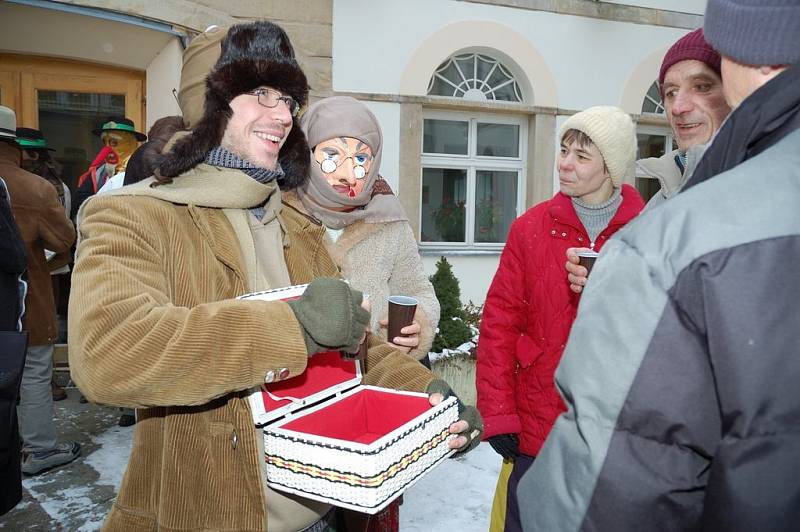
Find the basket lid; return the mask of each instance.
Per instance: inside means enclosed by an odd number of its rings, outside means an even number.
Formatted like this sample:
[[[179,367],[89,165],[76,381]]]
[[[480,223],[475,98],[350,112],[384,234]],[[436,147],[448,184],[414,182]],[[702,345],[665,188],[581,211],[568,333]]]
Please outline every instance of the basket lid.
[[[362,374],[358,360],[343,358],[338,350],[315,354],[309,359],[306,369],[302,374],[287,380],[262,385],[254,389],[250,396],[250,404],[256,425],[261,426],[310,405],[326,399],[360,384]],[[271,301],[281,300],[285,301],[300,298],[307,284],[288,287],[242,295],[239,299]]]

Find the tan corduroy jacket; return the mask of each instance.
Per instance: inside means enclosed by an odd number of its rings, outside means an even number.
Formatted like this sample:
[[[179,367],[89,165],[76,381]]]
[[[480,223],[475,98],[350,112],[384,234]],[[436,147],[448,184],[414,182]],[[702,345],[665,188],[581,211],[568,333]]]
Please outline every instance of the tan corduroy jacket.
[[[246,390],[263,383],[266,371],[288,368],[290,377],[304,372],[307,356],[301,330],[290,307],[282,302],[242,301],[233,298],[250,290],[250,283],[234,229],[222,208],[235,209],[263,202],[270,190],[240,172],[202,166],[155,190],[171,201],[144,196],[98,196],[87,202],[80,215],[80,238],[70,300],[70,364],[74,379],[90,401],[140,408],[129,465],[117,499],[105,524],[105,530],[216,531],[264,531],[267,525],[266,496],[260,472],[263,457],[259,455]],[[323,229],[298,212],[286,208],[281,216],[287,239],[284,255],[292,283],[306,283],[320,276],[336,276],[336,269],[323,245]],[[433,376],[416,361],[378,341],[371,341],[366,364],[365,384],[423,391]]]

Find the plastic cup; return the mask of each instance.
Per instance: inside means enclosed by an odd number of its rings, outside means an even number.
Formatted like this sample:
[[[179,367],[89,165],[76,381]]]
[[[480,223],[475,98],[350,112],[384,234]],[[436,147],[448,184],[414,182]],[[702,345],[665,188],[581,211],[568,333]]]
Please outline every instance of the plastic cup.
[[[596,259],[599,255],[599,253],[592,251],[581,251],[577,253],[579,260],[579,264],[587,269],[587,276],[591,271]]]
[[[387,338],[390,343],[396,337],[408,336],[401,333],[402,328],[412,324],[418,303],[415,298],[401,295],[388,296],[388,331]]]

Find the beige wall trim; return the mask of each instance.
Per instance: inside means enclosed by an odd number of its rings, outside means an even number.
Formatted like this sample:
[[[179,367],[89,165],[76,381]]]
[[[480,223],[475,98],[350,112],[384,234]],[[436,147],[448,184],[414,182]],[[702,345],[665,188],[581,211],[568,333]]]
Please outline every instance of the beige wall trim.
[[[634,6],[630,6],[598,1],[576,0],[458,0],[466,2],[537,11],[541,11],[613,21],[647,25],[671,27],[693,30],[702,26],[703,22],[703,16],[699,15]]]
[[[455,111],[488,112],[497,113],[571,115],[579,111],[551,107],[535,106],[509,102],[493,101],[478,102],[470,100],[432,96],[421,96],[375,93],[370,93],[339,91],[335,91],[333,95],[342,96],[350,96],[359,100],[389,103],[410,104],[417,104],[424,105],[426,109],[437,109]]]
[[[403,185],[399,186],[398,197],[409,218],[409,222],[417,240],[419,240],[420,230],[421,165],[423,107],[421,103],[414,102],[401,103],[400,122],[401,132],[400,130],[399,182]]]
[[[193,34],[200,33],[213,24],[222,25],[234,23],[236,19],[222,10],[209,7],[201,3],[184,0],[161,0],[157,2],[131,2],[127,0],[60,0],[61,3],[107,10],[170,24],[177,28]]]

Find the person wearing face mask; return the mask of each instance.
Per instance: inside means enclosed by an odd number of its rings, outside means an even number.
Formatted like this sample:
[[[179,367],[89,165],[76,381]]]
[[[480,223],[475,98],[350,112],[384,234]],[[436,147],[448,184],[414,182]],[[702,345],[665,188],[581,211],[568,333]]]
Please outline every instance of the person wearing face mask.
[[[309,181],[293,193],[285,194],[285,201],[291,206],[309,215],[326,229],[325,245],[339,269],[352,286],[368,294],[372,307],[371,330],[386,339],[387,297],[391,295],[404,295],[416,298],[419,302],[413,323],[401,331],[407,336],[387,339],[391,343],[415,358],[426,361],[438,323],[440,308],[432,286],[424,271],[414,236],[403,208],[385,180],[379,175],[382,147],[382,132],[376,117],[364,104],[350,97],[340,96],[323,99],[310,106],[302,117],[301,125],[312,148]]]
[[[553,383],[553,377],[577,311],[580,296],[570,291],[563,269],[563,256],[568,246],[585,245],[599,252],[610,238],[641,211],[643,202],[636,189],[622,182],[633,173],[636,145],[634,127],[630,117],[618,107],[599,106],[587,109],[568,118],[559,132],[560,146],[557,162],[560,190],[553,198],[537,204],[514,221],[485,301],[477,350],[476,383],[478,408],[485,420],[485,437],[493,448],[504,460],[497,486],[492,518],[492,530],[521,531],[520,511],[516,495],[519,479],[531,467],[556,419],[565,407]]]
[[[133,121],[125,117],[112,117],[107,118],[100,128],[95,129],[91,132],[100,137],[103,143],[103,147],[97,155],[87,171],[78,178],[74,208],[75,214],[85,200],[97,193],[113,176],[124,171],[131,156],[136,150],[139,144],[147,140],[147,136],[135,130]]]
[[[376,117],[364,104],[351,97],[339,96],[323,99],[310,106],[303,116],[301,125],[311,147],[311,164],[309,181],[303,186],[284,195],[284,202],[290,207],[309,215],[315,223],[325,228],[325,244],[338,269],[353,287],[368,294],[372,306],[371,331],[429,366],[427,354],[432,344],[439,317],[440,308],[432,286],[424,271],[414,236],[402,207],[386,181],[379,175],[382,147],[382,132]],[[394,294],[415,297],[419,302],[412,324],[402,329],[403,337],[386,338],[388,304],[387,297]],[[368,531],[392,532],[399,529],[399,501],[395,501],[379,513],[368,518]]]

